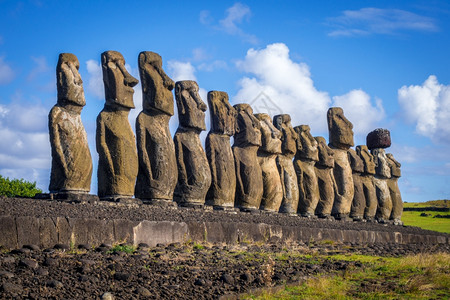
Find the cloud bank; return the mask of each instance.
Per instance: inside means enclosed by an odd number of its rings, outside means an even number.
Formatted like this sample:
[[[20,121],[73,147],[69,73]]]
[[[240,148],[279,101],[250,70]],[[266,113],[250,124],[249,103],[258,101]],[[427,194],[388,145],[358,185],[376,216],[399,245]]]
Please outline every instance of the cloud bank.
[[[15,74],[11,67],[4,61],[4,57],[0,57],[0,85],[8,84],[9,83],[14,79],[15,75]]]

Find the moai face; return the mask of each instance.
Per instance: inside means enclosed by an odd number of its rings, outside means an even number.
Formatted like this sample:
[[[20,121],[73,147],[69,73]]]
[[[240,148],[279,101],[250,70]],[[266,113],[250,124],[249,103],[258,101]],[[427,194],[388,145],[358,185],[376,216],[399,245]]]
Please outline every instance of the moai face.
[[[262,144],[260,150],[268,153],[281,154],[281,144],[282,146],[281,137],[281,133],[273,124],[271,119],[269,115],[264,113],[256,114],[255,113],[255,117],[260,121],[261,129],[261,140]]]
[[[282,138],[281,136],[282,144],[282,154],[295,154],[297,150],[297,146],[296,142],[298,138],[298,136],[291,124],[291,119],[290,115],[286,114],[282,114],[280,115],[276,115],[273,119],[273,123],[276,128],[282,132]]]
[[[171,116],[174,114],[174,101],[172,91],[174,87],[174,81],[166,75],[162,67],[162,59],[160,55],[156,53],[148,51],[140,52],[138,61],[143,95],[143,111],[156,110]]]
[[[226,92],[216,91],[209,91],[208,94],[208,104],[210,112],[211,122],[211,131],[217,133],[224,134],[230,136],[234,135],[236,130],[236,121],[237,113],[234,107],[230,105],[228,95]]]
[[[333,107],[328,110],[327,117],[328,126],[329,132],[329,137],[330,145],[336,148],[346,150],[354,145],[353,134],[353,125],[344,115],[343,109],[339,107]]]
[[[304,159],[315,161],[319,161],[318,152],[318,148],[317,141],[313,137],[310,132],[310,126],[306,125],[295,126],[294,129],[298,135],[297,146],[298,144],[297,151],[297,157]]]
[[[187,128],[192,128],[197,130],[202,131],[206,130],[205,119],[205,112],[207,108],[206,104],[202,100],[198,92],[199,89],[196,81],[180,81],[176,82],[175,87],[175,92],[180,126]]]
[[[237,122],[236,132],[234,138],[234,144],[238,146],[244,146],[248,145],[261,146],[261,138],[260,123],[258,119],[253,115],[253,111],[250,105],[246,104],[237,104],[233,106],[237,112]]]
[[[364,171],[364,163],[362,159],[357,155],[356,151],[351,148],[349,148],[347,154],[348,152],[348,156],[351,168],[353,172],[359,173],[363,173]]]
[[[401,177],[401,164],[394,158],[393,154],[389,153],[386,154],[388,161],[388,162],[391,168],[391,175],[395,177]]]
[[[319,159],[317,163],[320,165],[331,168],[334,167],[334,163],[333,150],[329,148],[324,137],[319,136],[314,138],[317,141],[318,145],[318,157]]]
[[[376,149],[371,150],[371,152],[375,159],[375,167],[376,175],[386,178],[390,178],[391,176],[391,171],[386,154],[384,149],[380,148],[376,148]]]
[[[130,109],[135,108],[133,100],[134,89],[133,88],[139,81],[128,73],[125,67],[125,61],[123,57],[119,52],[113,51],[107,51],[101,54],[102,61],[103,79],[105,90],[106,104],[111,106],[116,105]]]
[[[82,84],[83,82],[79,73],[79,62],[76,56],[70,53],[60,53],[56,71],[57,75],[57,86],[58,104],[62,106],[69,104],[78,106],[82,107],[86,105],[83,88]]]
[[[365,145],[358,145],[356,148],[356,152],[359,157],[363,160],[364,164],[364,173],[374,175],[375,173],[375,160],[373,156],[369,151],[367,146]]]

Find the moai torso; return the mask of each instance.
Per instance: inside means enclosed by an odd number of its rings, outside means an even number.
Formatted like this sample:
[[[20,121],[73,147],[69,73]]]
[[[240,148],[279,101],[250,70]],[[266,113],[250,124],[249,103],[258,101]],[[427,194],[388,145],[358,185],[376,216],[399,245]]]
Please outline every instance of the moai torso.
[[[365,199],[365,203],[364,218],[368,221],[374,221],[377,209],[378,204],[375,190],[374,181],[373,177],[375,173],[375,166],[374,157],[370,153],[366,145],[360,145],[356,147],[356,152],[358,156],[362,159],[364,166],[364,170],[360,176],[360,181],[361,179]]]
[[[105,92],[106,102],[104,108],[97,117],[97,126],[96,139],[97,151],[99,155],[98,176],[98,194],[100,198],[107,199],[115,199],[123,197],[132,197],[134,194],[134,190],[138,169],[138,161],[136,148],[135,137],[128,120],[129,111],[134,108],[133,97],[134,92],[133,88],[139,81],[131,76],[125,68],[125,62],[123,56],[119,53],[115,51],[107,51],[102,54],[103,81],[105,86]]]
[[[229,104],[227,92],[211,91],[208,94],[208,103],[211,119],[211,129],[206,138],[205,144],[206,152],[211,172],[211,185],[207,194],[206,201],[206,205],[211,205],[218,209],[233,208],[234,206],[236,187],[236,178],[234,158],[230,142],[230,138],[235,132],[237,111]]]
[[[261,113],[254,116],[260,121],[261,131],[261,140],[262,144],[259,148],[257,153],[260,166],[262,171],[264,191],[260,208],[265,211],[274,212],[278,212],[283,198],[283,190],[279,173],[276,162],[277,155],[281,154],[281,132],[276,128],[275,128],[269,115]]]
[[[354,196],[351,208],[350,217],[355,221],[361,221],[363,220],[366,203],[361,176],[364,171],[364,163],[361,158],[357,155],[356,151],[350,148],[348,151],[348,157],[352,169],[352,173],[354,188]]]
[[[295,156],[297,149],[297,142],[298,136],[291,124],[291,119],[288,114],[274,115],[273,122],[274,126],[283,133],[281,137],[282,143],[282,153],[277,156],[277,164],[279,171],[283,189],[283,199],[280,208],[280,213],[296,214],[298,209],[299,193],[297,178],[293,163],[293,157]]]
[[[354,194],[354,189],[351,166],[350,166],[347,153],[348,149],[354,145],[353,138],[352,123],[345,118],[342,108],[338,107],[333,107],[328,110],[327,118],[329,133],[329,146],[333,149],[335,164],[333,171],[336,183],[335,196],[332,213],[338,219],[345,218],[349,215]]]
[[[86,132],[82,123],[80,114],[85,102],[84,94],[81,77],[78,71],[79,67],[79,62],[75,55],[68,53],[61,53],[59,57],[57,68],[57,83],[58,99],[57,103],[51,110],[49,114],[49,127],[50,141],[52,152],[52,165],[49,192],[85,193],[89,192],[90,188],[92,172],[92,160],[87,140]]]
[[[319,160],[318,155],[317,141],[313,137],[310,132],[310,127],[306,125],[295,126],[294,128],[298,136],[297,145],[297,150],[294,161],[294,167],[296,171],[299,189],[299,205],[298,210],[301,215],[305,217],[310,217],[314,215],[320,197],[319,193],[318,182],[315,170],[315,163]]]
[[[392,210],[392,201],[389,190],[388,185],[388,181],[391,177],[390,168],[385,152],[386,151],[382,148],[371,149],[371,153],[375,159],[375,167],[376,173],[374,177],[374,182],[378,201],[378,205],[376,217],[379,222],[383,223],[389,220]]]
[[[315,170],[317,178],[320,198],[318,204],[316,208],[315,213],[320,218],[329,218],[331,215],[334,199],[334,192],[336,184],[334,178],[333,172],[334,162],[334,157],[333,150],[327,146],[325,138],[321,137],[314,137],[318,145],[318,160],[315,164]]]
[[[388,181],[388,186],[392,202],[392,210],[391,214],[390,219],[393,220],[395,225],[399,225],[404,224],[401,222],[401,218],[403,210],[403,203],[400,191],[398,185],[398,178],[401,177],[401,171],[400,169],[401,165],[394,157],[392,153],[386,154],[391,171],[391,177]]]
[[[260,206],[263,193],[263,183],[262,172],[257,157],[257,151],[261,144],[261,136],[259,120],[254,117],[252,108],[247,104],[238,104],[233,106],[237,112],[237,123],[236,132],[234,136],[233,152],[235,161],[236,175],[236,206],[243,210],[257,210]]]
[[[194,81],[180,81],[175,84],[175,92],[177,104],[179,121],[179,126],[174,137],[175,149],[178,171],[178,180],[174,194],[174,200],[178,202],[180,206],[199,206],[204,205],[206,196],[211,183],[211,173],[207,158],[199,137],[200,132],[206,130],[205,119],[206,104],[203,102],[198,93],[198,84]]]
[[[137,150],[138,150],[139,168],[135,190],[135,196],[146,202],[152,203],[169,204],[173,198],[173,194],[177,181],[178,175],[174,144],[169,127],[169,121],[174,112],[174,101],[172,91],[174,87],[174,82],[167,76],[162,68],[162,59],[157,53],[151,52],[141,52],[139,56],[139,67],[143,97],[143,110],[138,116],[136,122]]]

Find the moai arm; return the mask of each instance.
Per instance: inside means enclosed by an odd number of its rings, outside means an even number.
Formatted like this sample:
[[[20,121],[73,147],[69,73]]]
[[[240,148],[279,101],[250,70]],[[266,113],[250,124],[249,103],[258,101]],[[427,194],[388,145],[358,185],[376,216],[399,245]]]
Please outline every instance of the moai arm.
[[[55,113],[55,109],[52,109],[49,119],[50,137],[50,141],[54,148],[53,153],[57,155],[52,158],[57,160],[62,167],[64,171],[64,176],[66,179],[69,173],[69,172],[65,158],[63,148],[61,144],[61,139],[59,135],[59,119],[59,114]]]
[[[96,146],[99,157],[103,157],[107,160],[107,164],[104,165],[108,167],[107,173],[111,176],[115,175],[114,174],[114,165],[108,146],[106,142],[106,137],[105,126],[103,122],[98,117],[97,122],[97,123]]]
[[[210,137],[207,137],[205,145],[205,149],[207,156],[209,160],[210,169],[212,178],[218,178],[217,172],[216,159],[216,152],[213,148],[212,150],[211,147]]]
[[[183,145],[180,139],[176,137],[174,140],[176,157],[178,169],[178,181],[182,183],[182,185],[187,185],[188,183],[187,172],[184,160],[183,149]]]
[[[142,151],[142,155],[140,155],[141,161],[141,167],[143,167],[143,173],[147,175],[152,179],[153,175],[151,164],[147,150],[147,146],[146,148],[147,142],[146,138],[147,136],[146,129],[141,120],[140,116],[139,115],[136,121],[136,131],[137,149],[139,149],[139,151]]]

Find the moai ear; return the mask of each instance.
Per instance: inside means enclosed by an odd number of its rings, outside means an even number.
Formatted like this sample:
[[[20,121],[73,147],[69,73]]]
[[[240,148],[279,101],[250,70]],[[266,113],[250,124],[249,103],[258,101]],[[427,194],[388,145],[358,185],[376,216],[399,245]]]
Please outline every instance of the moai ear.
[[[180,111],[179,113],[183,115],[184,114],[185,114],[184,102],[182,98],[183,98],[182,93],[182,88],[180,84],[178,84],[177,83],[175,92],[176,96],[179,109],[180,107]]]

